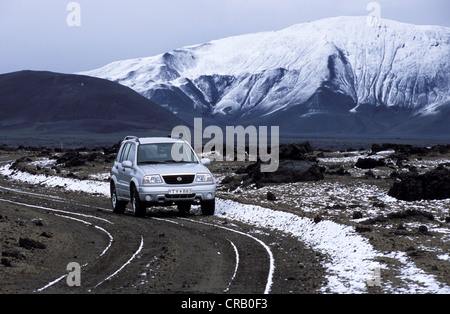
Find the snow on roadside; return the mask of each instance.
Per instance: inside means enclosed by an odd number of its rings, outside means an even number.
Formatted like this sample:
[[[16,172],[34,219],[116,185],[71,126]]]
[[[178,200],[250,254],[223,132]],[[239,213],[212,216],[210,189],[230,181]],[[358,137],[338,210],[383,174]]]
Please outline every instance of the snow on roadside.
[[[450,293],[450,287],[440,283],[436,279],[415,266],[403,252],[396,252],[384,253],[375,251],[366,238],[361,236],[355,232],[353,227],[341,225],[331,221],[323,220],[317,223],[311,219],[290,213],[274,210],[255,205],[245,205],[234,201],[217,198],[216,203],[216,216],[227,219],[240,221],[253,226],[276,230],[297,238],[308,245],[313,249],[324,253],[329,258],[324,266],[327,270],[328,285],[320,290],[324,293],[362,293],[367,292],[367,280],[372,279],[373,270],[378,267],[382,269],[387,267],[374,260],[380,257],[387,257],[394,258],[402,264],[400,271],[402,281],[408,282],[408,287],[393,287],[389,282],[383,281],[381,287],[385,293]],[[7,175],[10,179],[33,184],[44,185],[48,187],[59,187],[67,190],[84,192],[109,197],[109,182],[93,180],[81,180],[56,176],[34,175],[12,169],[10,164],[0,167],[0,175]],[[441,258],[448,259],[448,255]]]
[[[245,205],[229,200],[217,199],[216,216],[239,221],[260,227],[281,231],[297,238],[312,248],[328,255],[330,259],[325,266],[328,270],[328,286],[323,288],[321,292],[342,293],[361,293],[366,291],[366,282],[375,268],[381,266],[372,261],[377,255],[366,239],[356,234],[352,228],[329,221],[322,221],[316,224],[312,219],[298,216],[294,214],[273,210],[254,205]]]
[[[367,239],[356,233],[353,227],[343,225],[327,220],[315,223],[312,219],[285,212],[270,209],[254,205],[244,205],[230,200],[216,199],[216,216],[243,222],[248,224],[279,231],[297,238],[302,242],[308,245],[313,249],[325,254],[330,258],[324,265],[327,270],[328,285],[320,290],[324,293],[367,293],[367,280],[374,280],[373,271],[379,267],[381,271],[381,290],[385,293],[403,293],[407,294],[428,293],[446,294],[450,293],[450,287],[436,280],[435,276],[426,273],[415,265],[413,261],[403,252],[382,252],[374,250]],[[383,277],[382,269],[387,269],[387,266],[375,260],[384,258],[395,259],[399,264],[398,271],[400,279],[403,285],[393,284]]]
[[[68,178],[56,176],[36,175],[12,169],[10,164],[4,166],[0,167],[0,174],[5,175],[14,180],[37,185],[43,185],[49,187],[59,187],[71,191],[80,191],[92,194],[99,194],[105,196],[110,196],[109,185],[107,182],[103,182],[95,180],[81,180],[72,178]]]

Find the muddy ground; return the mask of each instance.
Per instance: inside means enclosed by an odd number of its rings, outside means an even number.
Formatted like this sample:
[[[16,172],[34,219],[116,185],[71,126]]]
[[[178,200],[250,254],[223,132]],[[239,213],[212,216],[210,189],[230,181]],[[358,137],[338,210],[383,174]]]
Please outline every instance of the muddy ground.
[[[0,246],[2,253],[0,267],[0,293],[73,293],[62,278],[59,283],[40,291],[49,282],[67,273],[66,264],[75,261],[85,266],[81,293],[224,293],[228,286],[231,293],[263,293],[269,266],[266,253],[251,239],[219,228],[181,220],[185,218],[227,227],[255,236],[271,246],[277,263],[271,293],[318,293],[326,283],[323,264],[326,257],[282,233],[255,227],[216,217],[203,217],[193,213],[187,217],[180,216],[175,208],[151,210],[145,219],[137,219],[128,214],[123,216],[111,214],[108,199],[100,195],[68,191],[66,186],[49,188],[42,184],[38,185],[13,181],[9,175],[0,177]],[[217,197],[293,213],[316,221],[329,220],[355,228],[355,232],[368,239],[374,249],[386,253],[381,262],[388,266],[383,270],[382,279],[398,286],[399,262],[390,252],[402,252],[427,274],[431,274],[441,283],[450,286],[450,209],[448,199],[438,200],[397,201],[386,195],[402,173],[424,174],[438,167],[449,167],[450,154],[447,150],[403,151],[401,156],[399,147],[382,147],[378,151],[354,150],[339,152],[313,150],[304,154],[318,163],[323,179],[304,182],[256,184],[248,180],[248,174],[244,170],[251,162],[212,162],[210,169],[219,181]],[[2,147],[0,165],[12,164],[16,171],[36,175],[40,174],[78,179],[106,181],[115,153],[115,148],[69,150]],[[236,260],[229,242],[234,241],[246,254],[241,253],[241,267],[246,269],[230,284]],[[145,244],[128,267],[113,278],[105,280],[136,252],[143,240]],[[355,167],[359,160],[373,157],[384,162],[366,169]],[[383,293],[379,286],[368,287],[368,293]],[[99,255],[111,244],[107,253]],[[61,210],[65,212],[56,212],[49,209]]]

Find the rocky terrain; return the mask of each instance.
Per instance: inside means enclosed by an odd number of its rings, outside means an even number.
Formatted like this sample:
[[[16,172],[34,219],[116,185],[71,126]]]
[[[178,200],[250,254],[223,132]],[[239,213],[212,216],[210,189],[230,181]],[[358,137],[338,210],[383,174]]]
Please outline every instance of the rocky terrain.
[[[450,277],[449,259],[450,245],[450,190],[449,186],[450,152],[450,145],[439,145],[429,148],[395,144],[373,145],[371,150],[359,149],[349,149],[341,152],[319,151],[311,149],[309,143],[288,145],[281,150],[281,163],[290,163],[288,168],[281,167],[281,175],[268,176],[261,181],[256,181],[260,176],[252,165],[229,167],[226,173],[222,172],[221,196],[242,202],[255,204],[308,217],[317,223],[326,220],[354,227],[354,231],[367,239],[373,247],[385,254],[378,260],[386,265],[382,271],[387,277],[390,270],[398,267],[395,257],[402,256],[410,260],[424,271],[435,275],[448,284]],[[301,162],[309,166],[308,171],[295,171],[291,165]],[[297,156],[291,152],[298,152]]]
[[[276,291],[283,293],[361,292],[380,293],[450,293],[450,191],[449,187],[450,145],[440,145],[429,148],[397,144],[374,144],[370,150],[350,148],[344,151],[317,150],[306,143],[283,145],[280,149],[280,166],[278,172],[271,174],[259,172],[260,167],[250,162],[225,162],[213,161],[210,168],[218,180],[218,196],[220,202],[213,220],[255,228],[258,234],[287,255],[282,258],[291,261],[277,269],[288,279],[277,284]],[[2,186],[0,198],[20,203],[25,196],[13,197],[17,190],[25,189],[36,206],[45,206],[61,198],[72,198],[75,204],[83,204],[99,208],[97,215],[102,216],[108,206],[107,192],[108,172],[117,149],[116,145],[112,147],[85,148],[70,150],[24,147],[14,148],[2,146],[0,166]],[[15,207],[3,201],[0,205],[1,251],[0,279],[13,274],[17,275],[31,267],[45,256],[56,256],[65,252],[64,245],[49,245],[53,241],[64,242],[62,238],[68,238],[77,243],[77,257],[84,256],[87,250],[97,247],[101,240],[79,244],[74,234],[67,233],[56,223]],[[348,249],[332,243],[336,226],[344,230],[356,252],[360,253],[361,247],[370,247],[370,253],[360,261],[370,260],[370,264],[381,269],[381,285],[369,286],[362,280],[362,288],[351,288],[353,284],[334,285],[328,274],[344,270],[333,270],[344,262],[342,255]],[[313,242],[306,233],[317,232],[324,230]],[[307,222],[306,226],[289,224],[292,219]],[[304,289],[292,288],[302,278]],[[80,191],[82,185],[89,186],[89,194]],[[46,192],[53,196],[46,201],[41,196]],[[355,272],[363,266],[354,261]],[[290,217],[280,225],[280,217]],[[267,217],[266,211],[275,218]],[[197,215],[193,208],[193,218]],[[338,250],[330,249],[334,245]],[[230,206],[237,210],[230,211]]]

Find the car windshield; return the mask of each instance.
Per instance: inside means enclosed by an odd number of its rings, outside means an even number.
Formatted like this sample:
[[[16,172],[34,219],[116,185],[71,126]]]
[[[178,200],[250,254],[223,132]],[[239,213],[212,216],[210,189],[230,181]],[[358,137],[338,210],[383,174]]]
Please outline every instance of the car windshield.
[[[143,144],[139,146],[137,159],[138,163],[143,164],[145,163],[150,164],[179,163],[198,163],[198,160],[190,146],[184,143],[156,143],[154,144]]]

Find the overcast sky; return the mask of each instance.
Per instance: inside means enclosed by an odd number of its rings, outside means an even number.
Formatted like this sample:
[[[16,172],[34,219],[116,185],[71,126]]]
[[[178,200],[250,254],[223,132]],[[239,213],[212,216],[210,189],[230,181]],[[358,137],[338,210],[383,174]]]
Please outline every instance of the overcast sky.
[[[71,73],[94,69],[115,61],[126,59],[151,56],[185,46],[202,43],[229,36],[261,31],[278,30],[300,23],[323,18],[345,15],[352,16],[368,16],[367,5],[373,1],[367,0],[76,0],[0,0],[0,73],[4,73],[28,69]],[[381,10],[381,17],[408,23],[419,24],[450,26],[450,0],[377,0]],[[74,9],[70,11],[66,9],[70,2],[78,2],[80,9],[80,26],[70,27],[67,22],[68,15],[71,22],[76,22],[74,14],[78,12]]]

